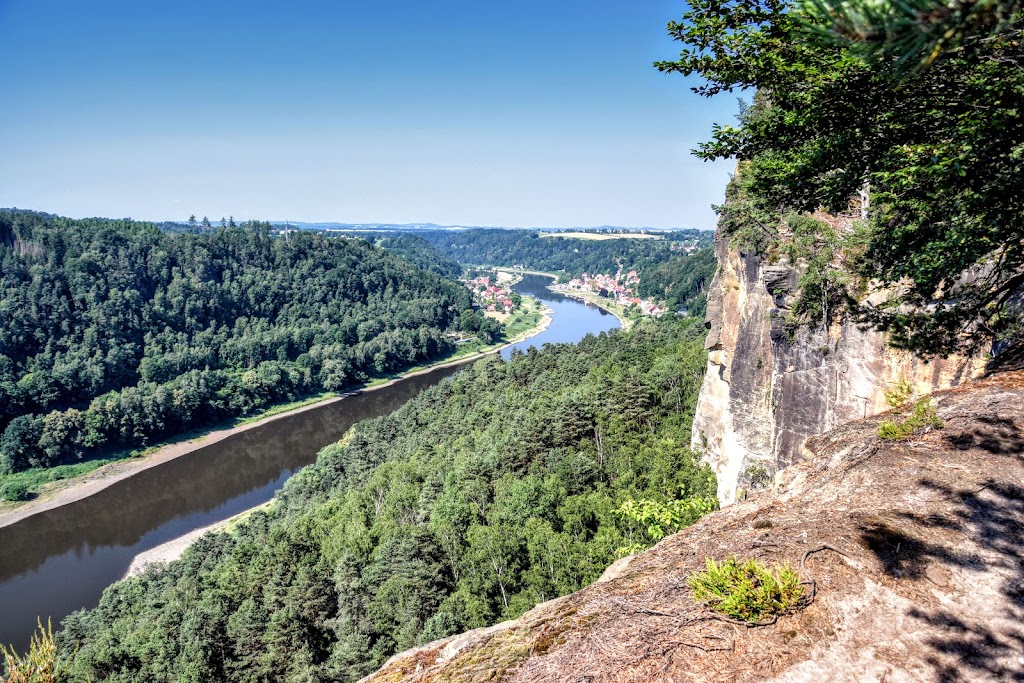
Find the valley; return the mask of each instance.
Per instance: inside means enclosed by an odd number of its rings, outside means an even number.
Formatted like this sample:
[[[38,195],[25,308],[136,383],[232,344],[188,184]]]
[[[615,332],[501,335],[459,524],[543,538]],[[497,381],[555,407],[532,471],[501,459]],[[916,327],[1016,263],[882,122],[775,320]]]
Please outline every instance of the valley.
[[[547,290],[548,278],[530,275],[520,285],[521,293],[554,308],[541,326],[493,350],[468,356],[363,389],[356,395],[332,399],[248,425],[221,430],[195,440],[161,449],[140,461],[130,460],[106,466],[114,471],[71,486],[41,504],[33,502],[0,515],[0,545],[9,550],[0,559],[0,602],[6,609],[0,624],[0,642],[26,646],[36,617],[61,619],[72,610],[95,605],[104,587],[123,576],[134,556],[269,500],[291,474],[312,461],[317,451],[342,435],[355,422],[395,410],[415,394],[486,354],[499,352],[505,357],[536,345],[577,341],[583,336],[613,329],[618,323],[602,310],[575,303]],[[37,543],[41,534],[48,539],[45,545]]]
[[[479,3],[193,2],[131,4],[0,2],[0,63],[5,64],[0,207],[0,683],[999,683],[1024,679],[1024,389],[1024,0],[689,0],[683,3],[561,2]]]

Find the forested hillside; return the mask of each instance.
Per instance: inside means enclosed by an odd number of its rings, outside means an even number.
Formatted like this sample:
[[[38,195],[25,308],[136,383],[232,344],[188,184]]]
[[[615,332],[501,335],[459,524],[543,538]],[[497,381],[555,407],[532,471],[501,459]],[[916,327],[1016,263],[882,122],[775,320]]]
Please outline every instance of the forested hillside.
[[[415,644],[515,616],[537,603],[577,589],[598,577],[624,545],[649,544],[660,523],[666,532],[690,522],[713,505],[714,477],[688,449],[693,408],[705,361],[702,326],[690,319],[642,320],[634,329],[515,355],[507,363],[494,356],[422,393],[394,414],[358,424],[341,442],[323,449],[317,462],[291,479],[268,510],[255,512],[234,532],[204,536],[180,561],[109,587],[97,609],[72,614],[59,637],[64,654],[75,659],[73,680],[164,681],[354,680],[380,666],[392,653]],[[673,510],[659,522],[636,513],[637,509]],[[636,499],[632,515],[619,510],[628,499]],[[664,505],[682,497],[692,499],[686,505]]]
[[[704,318],[707,299],[707,291],[717,267],[717,263],[713,249],[706,248],[689,255],[673,255],[666,260],[642,266],[638,271],[640,279],[637,289],[640,297],[651,298],[664,302],[671,312],[686,307],[691,317]]]
[[[714,274],[715,260],[710,250],[702,249],[689,256],[685,251],[671,249],[673,242],[697,243],[700,247],[711,247],[711,233],[694,230],[664,232],[664,239],[585,239],[556,236],[543,236],[535,231],[503,229],[473,229],[464,231],[431,231],[422,233],[422,237],[434,245],[444,254],[464,264],[507,267],[520,266],[528,269],[579,277],[583,272],[613,274],[621,267],[624,271],[637,270],[640,278],[640,295],[646,297],[655,297],[667,303],[672,310],[687,306],[693,316],[703,316],[705,298],[704,291]]]
[[[406,233],[395,233],[379,238],[371,234],[363,233],[363,237],[377,246],[397,255],[421,268],[434,271],[446,277],[457,279],[462,275],[463,270],[458,261],[444,255],[428,241],[417,235]]]
[[[472,316],[466,288],[364,242],[299,233],[287,240],[271,236],[268,224],[255,223],[196,234],[167,234],[151,224],[122,220],[72,220],[38,213],[2,210],[0,220],[0,474],[67,461],[108,448],[128,447],[314,391],[335,390],[451,350],[444,331]]]

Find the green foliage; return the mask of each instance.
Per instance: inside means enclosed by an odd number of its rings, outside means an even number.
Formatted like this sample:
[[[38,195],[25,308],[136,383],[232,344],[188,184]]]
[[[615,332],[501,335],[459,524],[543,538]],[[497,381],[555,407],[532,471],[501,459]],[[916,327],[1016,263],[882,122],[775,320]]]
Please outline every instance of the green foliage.
[[[885,393],[885,400],[892,409],[909,413],[897,419],[882,421],[877,428],[877,433],[880,438],[891,440],[905,438],[913,435],[920,430],[929,429],[942,429],[943,421],[938,415],[930,396],[926,395],[915,399],[912,386],[905,379],[899,381]]]
[[[615,550],[618,556],[634,554],[642,551],[671,534],[691,525],[704,515],[717,509],[718,505],[717,496],[682,498],[665,502],[654,500],[640,500],[628,499],[616,510],[617,514],[640,525],[649,543],[636,542]],[[681,490],[679,494],[684,495],[685,491]]]
[[[741,173],[726,186],[726,203],[714,207],[719,216],[719,227],[728,238],[730,246],[738,249],[741,253],[768,254],[776,248],[779,240],[775,225],[778,219],[774,212],[759,205],[750,189],[750,178],[748,174]]]
[[[671,526],[693,520],[715,493],[715,478],[688,448],[694,407],[706,359],[702,344],[703,328],[695,320],[642,320],[632,331],[585,337],[578,345],[552,345],[513,355],[509,361],[489,357],[419,395],[392,415],[362,422],[287,482],[271,508],[254,512],[231,533],[207,535],[168,568],[115,584],[106,590],[98,608],[66,618],[59,642],[75,656],[75,678],[127,680],[355,680],[378,667],[397,650],[518,615],[538,603],[578,589],[600,576],[621,546],[647,537],[647,526],[616,512],[628,499],[650,501],[676,511],[667,521]],[[679,497],[684,489],[696,502]]]
[[[739,89],[756,88],[753,106],[742,110],[738,125],[715,126],[711,139],[695,152],[703,159],[740,158],[741,201],[723,214],[723,224],[752,249],[766,254],[776,242],[781,217],[824,209],[836,213],[864,209],[868,226],[860,257],[847,264],[859,279],[885,287],[890,298],[878,305],[861,304],[851,311],[857,320],[889,332],[891,343],[924,355],[970,349],[1014,327],[1018,315],[1010,305],[1024,284],[1024,218],[1017,181],[1024,173],[1024,118],[1019,114],[1024,88],[1020,38],[1021,14],[1019,2],[945,3],[918,1],[907,3],[816,0],[794,5],[780,0],[693,0],[682,21],[669,23],[669,33],[685,45],[679,60],[656,64],[661,71],[700,75],[706,81],[693,90],[707,96]],[[838,284],[821,271],[804,283],[809,301],[829,298]],[[929,68],[908,69],[891,67],[923,60]],[[832,34],[837,40],[820,40],[822,34]]]
[[[787,322],[789,326],[819,323],[826,328],[842,309],[847,299],[846,287],[850,277],[839,265],[843,239],[826,223],[808,215],[790,214],[784,219],[791,234],[780,247],[780,251],[788,257],[791,263],[802,268],[802,272],[797,282],[797,297],[791,308]]]
[[[944,54],[962,48],[970,49],[979,43],[1000,42],[1012,53],[1021,54],[1019,36],[1024,24],[1024,6],[1017,0],[976,0],[972,2],[937,2],[933,0],[910,0],[874,2],[850,2],[846,0],[805,0],[799,4],[803,14],[808,17],[804,27],[814,39],[830,44],[846,44],[870,61],[891,61],[896,72],[916,73],[933,63]]]
[[[4,431],[0,436],[0,474],[19,471],[38,465],[43,461],[43,454],[39,444],[42,434],[42,420],[36,416],[28,415],[19,415],[9,422]]]
[[[0,483],[0,500],[11,502],[19,502],[29,500],[32,496],[31,488],[24,481],[4,481]]]
[[[614,272],[621,265],[627,269],[639,269],[667,259],[671,254],[671,245],[675,240],[709,247],[712,235],[708,232],[689,230],[666,232],[662,240],[622,239],[593,240],[558,236],[542,237],[535,231],[498,229],[474,229],[462,231],[441,230],[424,232],[422,236],[444,254],[462,263],[486,266],[517,266],[554,273],[563,271],[577,277],[584,272]]]
[[[685,257],[676,257],[642,268],[638,272],[640,280],[637,290],[640,298],[651,298],[664,302],[669,311],[677,311],[685,307],[689,315],[703,319],[706,309],[706,294],[717,267],[717,261],[713,249],[703,249]]]
[[[267,224],[255,223],[188,234],[165,234],[151,224],[97,219],[73,220],[25,211],[0,210],[0,476],[146,445],[158,439],[312,394],[341,389],[451,352],[455,348],[444,332],[454,327],[472,325],[491,341],[501,328],[473,311],[466,288],[440,275],[454,267],[419,238],[399,239],[387,246],[422,263],[424,270],[365,242],[297,232],[287,240],[273,238]]]
[[[745,468],[743,475],[749,481],[751,490],[762,490],[769,487],[772,483],[773,477],[763,462],[755,462]]]
[[[728,558],[721,565],[708,557],[705,571],[696,573],[688,579],[695,600],[706,603],[710,608],[726,616],[754,624],[772,620],[800,605],[805,596],[799,575],[787,565],[776,565],[770,568],[753,559],[741,563],[735,558]]]
[[[442,254],[429,242],[421,236],[403,233],[383,237],[374,241],[375,245],[384,249],[425,270],[429,270],[451,279],[457,279],[462,273],[462,268],[457,261]]]
[[[894,383],[893,386],[886,390],[883,395],[888,406],[893,409],[903,409],[913,397],[914,393],[913,387],[907,379],[903,378]]]
[[[614,273],[620,268],[625,272],[636,270],[640,278],[638,293],[645,298],[652,297],[665,302],[671,311],[685,308],[695,317],[703,317],[706,300],[705,292],[718,265],[712,251],[704,248],[711,245],[711,233],[694,230],[667,231],[662,240],[622,239],[595,240],[561,237],[541,237],[535,232],[523,230],[475,229],[463,231],[432,231],[423,233],[423,237],[448,257],[470,264],[505,267],[523,267],[527,269],[561,274],[560,280],[565,282],[584,273]],[[671,251],[674,241],[700,246],[700,250],[690,255],[682,251]]]
[[[50,621],[45,627],[38,623],[38,632],[32,636],[28,653],[21,655],[13,649],[8,650],[4,645],[0,644],[0,653],[4,660],[3,683],[63,683],[68,672],[66,664],[59,659],[59,652]]]
[[[49,467],[32,468],[10,474],[4,475],[0,479],[0,500],[18,501],[31,499],[45,485],[49,483],[74,478],[95,470],[116,460],[118,458],[95,458],[82,461]]]

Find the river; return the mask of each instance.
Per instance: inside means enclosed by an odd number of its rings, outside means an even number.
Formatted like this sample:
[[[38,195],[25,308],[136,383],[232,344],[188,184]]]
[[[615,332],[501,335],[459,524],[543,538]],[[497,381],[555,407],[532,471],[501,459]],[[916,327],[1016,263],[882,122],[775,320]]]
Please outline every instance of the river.
[[[36,514],[0,530],[0,643],[25,649],[37,618],[53,618],[54,625],[75,609],[96,606],[105,587],[123,576],[136,555],[192,531],[225,519],[269,500],[289,476],[314,460],[318,450],[341,437],[355,422],[394,411],[417,393],[458,371],[460,366],[450,366],[400,380],[391,385],[280,418],[252,428],[125,479],[82,500]],[[527,274],[514,291],[541,299],[553,312],[551,325],[541,333],[501,351],[507,359],[514,349],[524,350],[547,343],[579,341],[584,335],[618,328],[619,320],[605,311],[546,289],[550,278]]]

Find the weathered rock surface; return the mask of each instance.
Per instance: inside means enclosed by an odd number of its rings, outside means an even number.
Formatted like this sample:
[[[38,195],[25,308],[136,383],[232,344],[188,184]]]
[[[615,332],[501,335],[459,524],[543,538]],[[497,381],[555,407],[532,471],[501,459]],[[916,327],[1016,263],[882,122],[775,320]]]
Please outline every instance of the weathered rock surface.
[[[935,395],[945,427],[902,441],[880,441],[875,434],[879,418],[862,419],[806,442],[802,461],[778,475],[772,491],[764,491],[709,516],[610,572],[608,579],[569,596],[540,605],[517,620],[443,640],[400,655],[364,681],[510,681],[648,682],[655,681],[1024,681],[1024,372],[1007,372]],[[814,602],[766,627],[750,628],[720,620],[693,601],[686,577],[703,568],[705,559],[732,556],[800,566],[817,587]]]
[[[894,383],[906,379],[921,393],[954,386],[984,371],[984,358],[951,358],[925,362],[908,353],[887,347],[883,334],[846,322],[834,324],[831,329],[802,330],[793,341],[788,339],[782,324],[791,293],[795,291],[797,272],[783,264],[767,265],[754,255],[744,255],[727,246],[727,238],[720,233],[715,240],[719,268],[710,288],[707,313],[709,358],[694,421],[693,448],[703,453],[718,475],[720,501],[725,505],[766,484],[777,471],[799,460],[802,441],[846,422],[887,410],[884,394]]]

